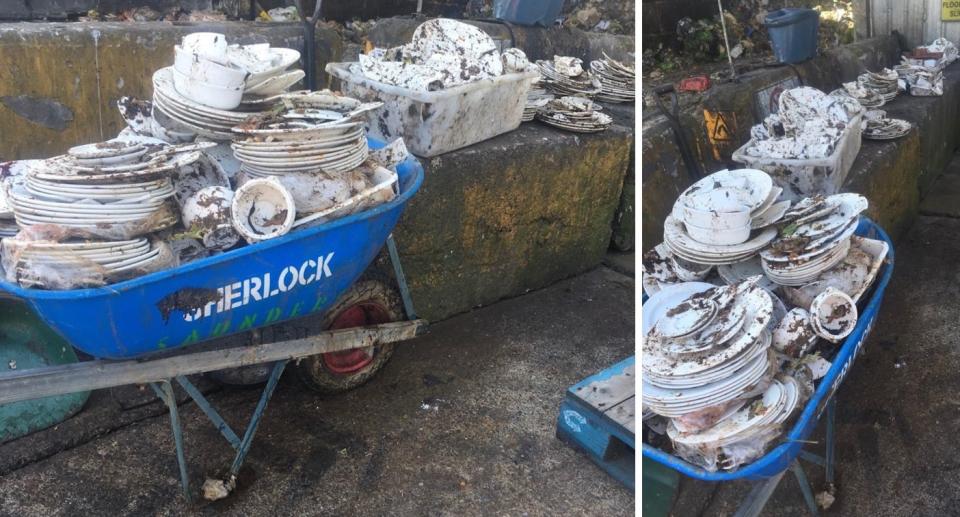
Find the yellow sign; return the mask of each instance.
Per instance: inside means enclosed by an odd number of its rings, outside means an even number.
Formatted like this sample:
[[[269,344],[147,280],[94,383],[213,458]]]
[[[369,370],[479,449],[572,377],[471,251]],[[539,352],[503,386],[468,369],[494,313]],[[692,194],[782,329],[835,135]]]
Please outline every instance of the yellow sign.
[[[941,15],[941,19],[944,21],[960,21],[960,0],[942,0],[941,3],[942,8]]]
[[[727,154],[726,151],[730,151],[735,144],[737,125],[735,112],[729,111],[718,111],[714,112],[704,109],[703,113],[704,115],[705,127],[708,139],[711,144],[714,157],[717,160],[721,160],[723,155]]]

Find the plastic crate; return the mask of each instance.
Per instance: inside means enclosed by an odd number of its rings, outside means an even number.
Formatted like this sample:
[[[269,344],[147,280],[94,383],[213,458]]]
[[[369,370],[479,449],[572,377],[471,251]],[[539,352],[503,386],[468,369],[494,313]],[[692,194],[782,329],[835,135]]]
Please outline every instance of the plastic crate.
[[[349,68],[350,63],[328,63],[325,70],[341,81],[341,89],[344,94],[366,101],[381,100],[385,105],[372,114],[367,128],[370,136],[388,141],[402,137],[408,149],[421,157],[430,157],[465,147],[513,130],[519,127],[530,85],[539,76],[538,72],[513,73],[433,92],[416,91],[379,82],[353,73]]]
[[[784,189],[784,198],[793,201],[820,194],[834,194],[839,192],[860,150],[862,129],[862,115],[856,115],[850,122],[842,134],[838,144],[830,156],[816,159],[791,159],[748,156],[745,151],[754,143],[753,138],[733,153],[732,159],[746,167],[763,170],[772,176],[777,185]]]

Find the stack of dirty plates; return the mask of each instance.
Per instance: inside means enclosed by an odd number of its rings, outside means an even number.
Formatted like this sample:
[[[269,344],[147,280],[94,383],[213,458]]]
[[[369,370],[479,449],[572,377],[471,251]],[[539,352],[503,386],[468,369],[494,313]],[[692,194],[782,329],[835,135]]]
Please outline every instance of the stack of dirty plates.
[[[581,97],[563,97],[561,98],[547,101],[543,107],[539,108],[535,115],[536,119],[541,121],[548,125],[569,131],[581,133],[594,133],[603,131],[609,127],[613,121],[611,117],[599,112],[602,108],[588,99]]]
[[[367,159],[368,149],[363,122],[329,123],[306,119],[292,119],[288,121],[269,123],[255,128],[237,127],[234,132],[248,137],[234,141],[232,145],[236,157],[242,164],[241,169],[254,177],[281,176],[288,173],[315,172],[323,171],[329,173],[347,172],[357,167]]]
[[[776,237],[776,229],[772,226],[779,221],[790,207],[789,201],[777,201],[783,190],[773,185],[772,178],[763,171],[751,169],[721,170],[700,180],[683,192],[678,198],[664,226],[664,239],[667,246],[679,257],[694,263],[709,265],[731,264],[747,260],[752,257]]]
[[[843,260],[850,249],[850,240],[857,227],[860,213],[868,208],[868,201],[861,195],[846,193],[826,197],[804,198],[785,215],[784,221],[790,223],[783,231],[783,235],[768,248],[760,253],[763,270],[769,278],[778,284],[790,286],[803,285],[815,279],[823,272],[831,268]]]
[[[558,96],[573,96],[592,97],[602,91],[601,83],[588,72],[583,70],[580,59],[569,57],[555,56],[554,61],[542,60],[537,62],[542,78],[541,83],[550,91]]]
[[[153,107],[165,116],[199,135],[218,141],[229,141],[233,138],[232,128],[242,123],[250,116],[262,116],[279,104],[279,98],[251,101],[253,105],[241,103],[236,112],[214,108],[197,103],[180,94],[174,86],[172,66],[156,70],[153,76]]]
[[[591,74],[600,81],[601,91],[595,96],[597,100],[616,103],[627,102],[633,102],[635,98],[635,84],[636,78],[635,69],[611,58],[604,52],[604,59],[591,61]]]
[[[553,95],[548,93],[544,88],[531,88],[528,92],[522,118],[522,122],[528,122],[533,120],[540,109],[546,106],[549,101],[554,99]]]
[[[8,193],[8,201],[20,226],[49,225],[57,226],[78,237],[131,238],[170,226],[177,221],[177,215],[168,202],[174,191],[170,178],[174,171],[199,159],[200,153],[196,151],[171,156],[168,151],[148,152],[135,143],[108,142],[72,148],[67,155],[46,160],[29,171],[23,178],[11,183]]]
[[[16,272],[16,281],[26,287],[55,287],[52,282],[63,281],[58,278],[68,271],[77,279],[87,278],[86,282],[80,281],[83,286],[114,282],[135,275],[159,270],[172,265],[172,254],[163,245],[152,243],[145,238],[107,242],[93,242],[87,241],[73,242],[25,241],[12,238],[2,240],[2,255],[4,264]]]
[[[787,420],[798,406],[801,393],[799,384],[793,377],[785,375],[779,378],[774,379],[763,394],[724,416],[710,428],[696,432],[681,432],[673,421],[667,428],[667,434],[676,445],[683,445],[678,450],[696,450],[702,455],[708,452],[703,448],[718,449],[758,437],[767,442],[776,438],[777,434],[768,432]],[[742,462],[724,454],[719,466],[726,470],[731,470],[739,466]],[[764,444],[752,444],[756,447]]]
[[[644,305],[644,317],[653,321],[644,344],[642,399],[645,406],[662,416],[675,417],[732,401],[754,388],[772,371],[769,350],[771,335],[767,328],[773,313],[773,302],[768,293],[752,280],[730,286],[714,286],[692,293],[690,284],[680,284],[666,288],[652,296]]]
[[[0,188],[0,238],[13,237],[19,232],[19,227],[15,220],[15,215],[12,206],[8,200],[7,188]]]
[[[857,84],[862,88],[871,90],[881,97],[885,103],[894,99],[898,93],[898,81],[899,77],[896,71],[885,67],[881,72],[868,72],[860,75],[857,80]]]
[[[875,140],[890,140],[899,138],[906,135],[912,128],[912,124],[905,120],[900,119],[888,118],[884,110],[872,110],[865,113],[864,117],[865,125],[862,134],[864,138]]]
[[[842,83],[842,88],[830,93],[831,95],[844,94],[857,100],[861,106],[868,109],[878,108],[886,103],[884,96],[870,88],[861,87],[857,82]]]

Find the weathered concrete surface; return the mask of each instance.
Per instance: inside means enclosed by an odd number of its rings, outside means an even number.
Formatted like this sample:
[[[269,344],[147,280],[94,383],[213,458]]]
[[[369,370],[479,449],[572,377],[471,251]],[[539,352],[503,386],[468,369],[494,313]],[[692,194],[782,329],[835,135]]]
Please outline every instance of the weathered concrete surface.
[[[152,74],[157,69],[173,63],[173,46],[187,33],[198,31],[222,32],[238,43],[269,42],[274,45],[302,49],[302,27],[298,24],[233,22],[229,23],[203,23],[131,22],[127,23],[64,23],[60,24],[0,23],[0,160],[46,157],[63,152],[71,146],[111,138],[125,126],[116,107],[116,100],[125,95],[148,99],[152,94]],[[342,44],[337,32],[318,27],[316,64],[321,74],[326,62],[338,60],[342,54]],[[320,83],[326,81],[325,75],[320,75]]]
[[[960,169],[960,160],[954,158],[948,165],[943,174],[937,178],[929,193],[925,196],[920,205],[920,211],[921,215],[960,217]]]
[[[603,268],[554,286],[434,325],[427,336],[400,346],[391,361],[371,383],[342,396],[320,399],[285,375],[272,400],[251,451],[240,490],[224,502],[198,507],[187,506],[180,498],[173,444],[166,416],[114,428],[99,437],[0,477],[0,514],[29,517],[43,515],[572,515],[633,515],[634,495],[554,436],[555,420],[565,387],[634,353],[634,282],[630,278]],[[193,404],[181,408],[194,487],[230,462],[231,450]],[[223,390],[209,396],[235,429],[245,422],[259,394],[252,390]]]
[[[606,254],[603,262],[605,266],[623,274],[633,277],[635,276],[636,267],[636,257],[634,252],[621,252],[611,251]]]
[[[625,252],[634,250],[636,235],[636,212],[635,208],[637,199],[635,165],[636,158],[635,139],[631,142],[630,155],[630,161],[623,182],[621,197],[613,219],[613,234],[611,240],[611,245],[614,249]],[[635,107],[634,103],[621,103],[615,104],[603,103],[605,113],[611,116],[617,124],[629,128],[636,128]]]
[[[923,169],[918,164],[929,163],[922,154],[921,149],[923,140],[921,132],[916,128],[908,135],[895,141],[883,142],[864,140],[859,154],[853,165],[845,183],[843,190],[860,193],[867,197],[870,204],[867,215],[880,224],[892,238],[897,239],[911,226],[916,215],[920,200],[920,182]]]
[[[466,148],[422,161],[426,177],[420,192],[412,199],[400,221],[395,234],[418,313],[432,321],[544,286],[599,265],[610,243],[612,217],[619,202],[622,183],[630,157],[633,131],[616,125],[601,134],[582,135],[556,130],[538,123],[526,123],[517,130]]]
[[[955,445],[960,426],[956,394],[960,388],[960,348],[956,345],[960,328],[960,307],[954,302],[960,295],[960,278],[954,265],[960,253],[960,219],[922,216],[898,244],[895,271],[875,327],[853,369],[838,392],[837,435],[838,499],[827,515],[872,516],[913,516],[956,515],[960,496],[960,477],[954,475],[960,462],[960,449]],[[674,515],[730,515],[749,487],[743,483],[712,485],[683,479]],[[790,473],[786,475],[767,506],[764,516],[804,516],[802,497]],[[823,470],[805,464],[806,473],[811,477],[816,492],[823,490]],[[960,192],[955,191],[955,202],[960,202]],[[823,440],[822,433],[813,439]]]
[[[642,252],[648,251],[662,241],[663,224],[672,207],[677,196],[693,182],[681,154],[672,131],[647,131],[653,123],[645,120],[643,123],[641,143],[641,218]]]

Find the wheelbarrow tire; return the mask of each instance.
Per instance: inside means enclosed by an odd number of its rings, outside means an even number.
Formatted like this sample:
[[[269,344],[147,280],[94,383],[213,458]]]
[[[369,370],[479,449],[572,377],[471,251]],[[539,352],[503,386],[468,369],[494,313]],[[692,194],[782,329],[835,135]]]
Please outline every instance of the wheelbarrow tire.
[[[338,394],[357,388],[370,380],[386,363],[393,354],[393,344],[385,344],[365,348],[318,355],[302,359],[296,366],[297,375],[307,387],[324,394]],[[323,325],[325,329],[339,329],[399,321],[404,319],[403,305],[399,294],[386,280],[375,277],[365,277],[358,281],[341,296],[325,314]]]

